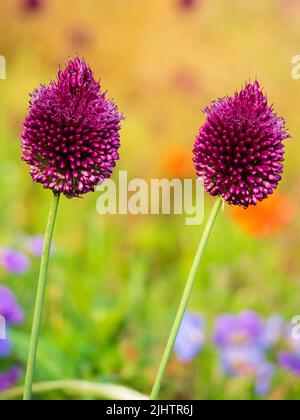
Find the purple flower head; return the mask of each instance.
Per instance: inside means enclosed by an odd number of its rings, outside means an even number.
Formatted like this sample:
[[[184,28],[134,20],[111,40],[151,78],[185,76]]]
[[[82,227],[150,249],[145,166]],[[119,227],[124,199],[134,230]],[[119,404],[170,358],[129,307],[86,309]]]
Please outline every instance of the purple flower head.
[[[5,270],[11,273],[18,274],[24,274],[29,270],[30,264],[28,258],[23,253],[19,252],[13,250],[8,248],[3,248],[5,249],[0,250],[0,265],[5,268]]]
[[[285,369],[291,372],[297,376],[300,376],[300,353],[284,351],[284,352],[279,353],[278,358],[278,360],[281,366]]]
[[[29,253],[35,257],[40,257],[42,256],[44,241],[44,237],[42,236],[35,236],[27,239],[26,244],[27,249]],[[52,244],[51,249],[51,253],[52,255],[54,251],[54,247]]]
[[[22,322],[24,317],[23,312],[21,308],[18,304],[16,299],[13,293],[9,289],[5,287],[0,285],[0,315],[4,317],[5,320],[8,325],[17,325]]]
[[[220,355],[220,359],[223,370],[225,374],[232,376],[252,377],[255,381],[255,389],[256,395],[264,395],[270,390],[271,381],[274,371],[274,367],[270,363],[266,362],[264,353],[257,346],[247,346],[245,347],[231,347],[221,350]]]
[[[239,346],[258,345],[261,343],[261,339],[263,332],[263,321],[254,311],[246,310],[237,315],[224,315],[218,318],[215,325],[214,338],[216,345],[220,348],[224,348],[230,346]]]
[[[285,125],[285,121],[274,113],[273,107],[268,104],[267,98],[261,89],[259,84],[256,80],[253,84],[248,83],[240,92],[236,92],[233,97],[225,97],[214,102],[204,110],[208,116],[196,139],[194,151],[194,162],[197,174],[203,181],[207,192],[214,196],[220,196],[229,204],[242,206],[246,208],[264,199],[273,192],[281,178],[284,150],[283,141],[289,137]]]
[[[186,363],[192,361],[202,349],[204,344],[205,332],[205,322],[202,316],[188,312],[187,312],[184,317],[176,340],[174,348],[178,358],[181,362]]]
[[[2,359],[6,358],[11,354],[12,348],[12,344],[11,340],[6,338],[7,339],[1,339],[1,336],[0,338],[0,359]]]
[[[19,380],[22,372],[19,366],[16,365],[7,371],[3,373],[0,373],[0,391],[4,391],[14,386]]]
[[[25,120],[22,135],[23,160],[30,166],[30,172],[33,180],[52,190],[56,193],[61,193],[70,198],[82,195],[94,190],[96,186],[110,176],[119,157],[118,150],[120,146],[120,123],[123,118],[113,101],[106,99],[106,93],[100,92],[100,84],[94,80],[92,71],[84,61],[78,58],[69,62],[65,70],[59,70],[57,81],[52,81],[49,86],[42,85],[39,90],[35,90],[31,97],[30,103],[29,114]]]

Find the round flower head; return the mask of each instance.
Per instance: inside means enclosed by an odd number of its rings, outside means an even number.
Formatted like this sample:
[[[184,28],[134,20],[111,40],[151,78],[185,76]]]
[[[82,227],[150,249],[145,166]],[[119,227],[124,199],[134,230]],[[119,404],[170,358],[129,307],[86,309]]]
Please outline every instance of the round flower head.
[[[68,65],[64,71],[60,70],[56,81],[52,81],[49,86],[42,85],[39,90],[35,90],[31,97],[29,113],[24,123],[24,128],[21,136],[24,161],[29,164],[31,175],[34,181],[42,184],[56,193],[61,193],[70,198],[82,195],[95,189],[96,185],[110,176],[119,157],[118,150],[120,146],[120,123],[123,118],[114,103],[106,98],[106,93],[100,92],[100,84],[94,80],[92,71],[83,60],[77,58],[73,61],[69,61]]]
[[[283,157],[284,153],[282,141],[289,137],[286,130],[284,120],[276,115],[267,100],[256,80],[253,84],[249,83],[239,92],[235,93],[233,97],[226,97],[212,103],[211,107],[204,110],[208,116],[197,137],[194,150],[194,161],[197,174],[203,181],[207,192],[214,196],[220,196],[229,204],[242,206],[246,208],[264,199],[273,192],[281,178]]]

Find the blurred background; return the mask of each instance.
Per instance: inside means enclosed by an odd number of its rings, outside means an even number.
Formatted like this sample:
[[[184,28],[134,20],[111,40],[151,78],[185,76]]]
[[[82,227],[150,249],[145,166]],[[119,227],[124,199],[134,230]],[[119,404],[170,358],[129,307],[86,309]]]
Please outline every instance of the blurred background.
[[[50,196],[40,185],[34,185],[25,164],[21,162],[20,135],[28,106],[29,92],[56,77],[57,69],[77,54],[86,59],[109,96],[114,99],[125,116],[121,137],[121,159],[116,170],[127,170],[132,178],[195,178],[192,157],[195,136],[204,119],[203,108],[216,98],[231,94],[249,80],[259,79],[278,113],[285,117],[292,138],[286,142],[286,160],[284,177],[276,194],[258,206],[247,211],[228,207],[220,214],[202,264],[189,308],[191,318],[186,320],[181,332],[185,346],[178,344],[161,394],[161,398],[194,399],[293,399],[300,397],[300,343],[289,343],[287,330],[292,317],[300,313],[299,206],[300,202],[299,143],[300,81],[291,77],[292,57],[300,53],[299,41],[300,3],[296,0],[153,0],[1,0],[0,31],[0,54],[6,58],[6,80],[0,80],[0,284],[13,291],[25,319],[9,329],[12,350],[0,356],[0,378],[17,365],[18,372],[3,390],[23,379],[39,266],[40,244],[45,226]],[[184,216],[99,216],[96,211],[98,192],[79,199],[62,199],[54,242],[36,379],[40,381],[73,378],[121,384],[147,394],[150,390],[163,349],[204,225],[185,227]],[[221,315],[234,313],[227,336],[233,339],[225,346],[215,338]],[[239,312],[245,311],[257,323],[261,336],[271,335],[272,340],[263,346]],[[72,395],[58,392],[40,394],[40,398],[71,399]],[[213,201],[206,195],[206,209],[210,208]]]

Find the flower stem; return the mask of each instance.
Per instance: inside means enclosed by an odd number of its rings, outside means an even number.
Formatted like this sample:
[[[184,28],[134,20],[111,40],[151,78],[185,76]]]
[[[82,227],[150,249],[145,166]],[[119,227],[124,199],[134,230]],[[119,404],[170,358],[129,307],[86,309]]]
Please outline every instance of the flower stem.
[[[47,278],[49,259],[54,228],[56,219],[59,200],[59,195],[53,193],[52,199],[50,207],[47,226],[44,241],[44,245],[41,260],[37,294],[34,313],[31,336],[28,355],[27,368],[24,391],[24,400],[31,400],[32,396],[32,387],[34,375],[40,329],[41,324]]]
[[[159,393],[167,366],[171,357],[174,346],[185,312],[187,308],[198,269],[206,246],[215,221],[223,200],[219,197],[214,205],[210,214],[203,234],[194,260],[186,285],[171,331],[163,356],[159,368],[150,398],[152,400],[157,400]]]

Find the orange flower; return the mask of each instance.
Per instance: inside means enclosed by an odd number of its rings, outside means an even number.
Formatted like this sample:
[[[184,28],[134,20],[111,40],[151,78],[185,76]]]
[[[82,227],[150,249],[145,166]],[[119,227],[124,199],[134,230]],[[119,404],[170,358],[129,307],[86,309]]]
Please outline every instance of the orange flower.
[[[295,206],[285,197],[277,192],[275,193],[266,200],[260,202],[255,206],[251,206],[247,209],[235,206],[230,209],[231,218],[246,232],[251,235],[258,237],[265,237],[270,236],[278,232],[287,224],[292,220],[295,214]]]
[[[193,163],[192,162],[193,156],[191,150],[182,146],[178,146],[174,148],[168,148],[167,152],[162,156],[161,163],[162,171],[164,175],[170,178],[181,178],[181,179],[193,177],[194,173]]]

